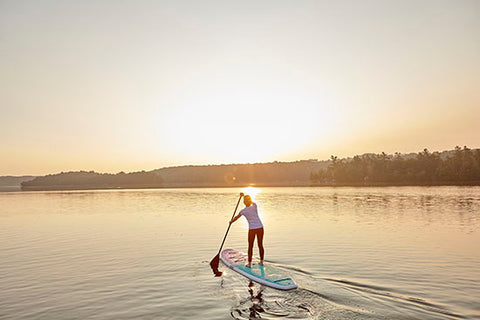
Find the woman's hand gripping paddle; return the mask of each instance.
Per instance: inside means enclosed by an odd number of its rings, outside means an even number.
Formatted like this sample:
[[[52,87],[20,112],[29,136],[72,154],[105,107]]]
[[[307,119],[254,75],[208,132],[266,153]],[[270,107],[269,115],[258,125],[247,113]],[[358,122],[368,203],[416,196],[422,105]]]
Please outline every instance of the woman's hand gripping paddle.
[[[232,220],[235,215],[236,212],[241,199],[244,195],[245,194],[241,193],[237,203],[231,219],[230,219],[228,227],[217,255],[211,260],[210,265],[212,270],[216,277],[217,276],[221,276],[222,272],[218,270],[219,262],[219,256],[225,241],[231,225],[230,221]]]

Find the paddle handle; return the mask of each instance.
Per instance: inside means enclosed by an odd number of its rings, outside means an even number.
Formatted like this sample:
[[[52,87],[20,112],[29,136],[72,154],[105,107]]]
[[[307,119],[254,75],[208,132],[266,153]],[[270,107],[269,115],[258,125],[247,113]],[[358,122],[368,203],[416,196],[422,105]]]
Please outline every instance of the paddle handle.
[[[230,221],[233,219],[237,210],[241,199],[244,195],[243,193],[240,193],[240,196],[238,200],[234,211],[232,217],[229,221],[229,224],[226,232],[222,242],[220,248],[218,252],[219,255],[221,251],[225,241],[231,225]]]

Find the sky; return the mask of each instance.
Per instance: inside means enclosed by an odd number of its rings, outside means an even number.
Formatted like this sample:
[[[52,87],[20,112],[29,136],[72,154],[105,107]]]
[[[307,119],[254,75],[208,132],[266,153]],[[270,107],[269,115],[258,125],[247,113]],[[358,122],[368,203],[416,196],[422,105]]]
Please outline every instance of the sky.
[[[35,175],[82,170],[113,173],[155,169],[167,166],[327,159],[332,155],[346,157],[364,153],[438,151],[453,149],[456,145],[480,148],[480,1],[407,0],[391,1],[227,1],[67,1],[0,1],[0,175]]]

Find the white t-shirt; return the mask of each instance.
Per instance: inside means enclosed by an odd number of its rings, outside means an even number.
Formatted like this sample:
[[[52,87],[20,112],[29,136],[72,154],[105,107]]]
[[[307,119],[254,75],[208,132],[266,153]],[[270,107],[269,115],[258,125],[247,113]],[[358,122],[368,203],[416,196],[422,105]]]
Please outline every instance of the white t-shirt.
[[[256,229],[263,228],[263,225],[258,215],[257,206],[254,202],[248,207],[246,207],[240,211],[240,214],[244,216],[247,220],[249,224],[249,229]]]

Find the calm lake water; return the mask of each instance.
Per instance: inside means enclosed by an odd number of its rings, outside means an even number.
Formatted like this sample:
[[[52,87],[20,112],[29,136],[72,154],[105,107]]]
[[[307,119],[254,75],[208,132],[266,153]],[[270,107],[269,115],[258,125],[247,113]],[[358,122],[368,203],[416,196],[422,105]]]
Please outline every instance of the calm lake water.
[[[389,188],[263,188],[254,190],[265,228],[266,261],[288,272],[300,287],[296,290],[284,292],[254,284],[222,265],[223,277],[214,277],[208,263],[216,255],[241,189],[176,189],[50,192],[0,192],[0,319],[245,319],[254,318],[273,319],[284,318],[307,319],[480,319],[480,187],[394,187]],[[247,251],[247,225],[243,218],[233,225],[224,247]]]

